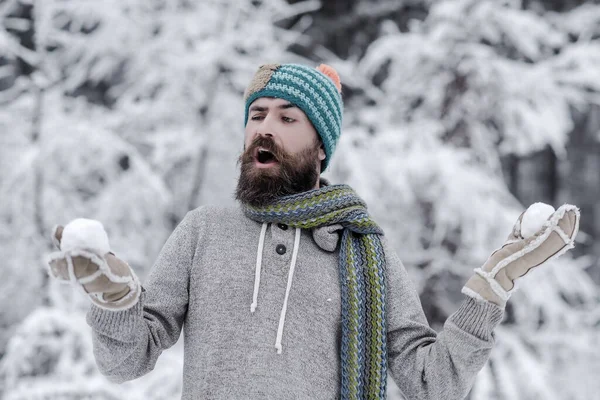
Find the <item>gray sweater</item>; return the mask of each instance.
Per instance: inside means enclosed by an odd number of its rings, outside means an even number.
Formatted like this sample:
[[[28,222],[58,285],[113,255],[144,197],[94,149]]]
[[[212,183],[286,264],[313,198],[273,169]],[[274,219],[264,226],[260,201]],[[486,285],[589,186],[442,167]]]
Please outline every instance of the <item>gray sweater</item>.
[[[86,318],[93,331],[94,352],[100,371],[113,381],[121,382],[137,378],[152,370],[161,352],[176,343],[183,328],[184,347],[183,399],[332,399],[340,397],[340,370],[341,304],[338,265],[340,224],[311,230],[298,230],[279,224],[262,224],[246,218],[239,207],[228,208],[205,206],[189,212],[167,241],[149,275],[138,303],[127,311],[108,311],[92,306]],[[466,297],[456,312],[450,316],[439,334],[429,327],[417,294],[400,260],[383,236],[387,267],[387,336],[389,373],[408,399],[463,399],[468,393],[476,376],[487,360],[494,342],[493,329],[501,320],[503,312],[498,306]],[[274,346],[280,333],[281,353]],[[251,313],[252,297],[256,297],[256,309]],[[293,275],[288,276],[292,262],[295,267]]]

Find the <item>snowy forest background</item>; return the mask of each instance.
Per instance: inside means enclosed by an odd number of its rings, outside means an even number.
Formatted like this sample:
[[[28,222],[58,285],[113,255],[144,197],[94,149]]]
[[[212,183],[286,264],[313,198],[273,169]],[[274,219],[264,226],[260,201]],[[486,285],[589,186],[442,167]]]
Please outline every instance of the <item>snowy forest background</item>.
[[[78,292],[48,280],[43,257],[51,251],[50,229],[80,216],[102,221],[109,235],[113,251],[129,262],[143,281],[167,237],[187,211],[203,204],[230,204],[237,177],[236,159],[243,143],[243,91],[259,64],[270,62],[330,63],[341,73],[346,109],[342,138],[326,176],[334,183],[350,183],[367,202],[371,213],[383,226],[418,287],[430,323],[437,329],[461,302],[460,289],[469,276],[506,237],[521,211],[535,201],[578,204],[583,215],[576,248],[568,255],[530,274],[510,302],[490,360],[478,377],[469,400],[600,399],[600,1],[562,0],[300,0],[0,0],[0,305],[0,399],[178,399],[181,391],[182,343],[163,353],[153,373],[118,387],[100,376],[92,356],[90,328],[85,324],[86,299]],[[390,380],[389,399],[402,398]]]

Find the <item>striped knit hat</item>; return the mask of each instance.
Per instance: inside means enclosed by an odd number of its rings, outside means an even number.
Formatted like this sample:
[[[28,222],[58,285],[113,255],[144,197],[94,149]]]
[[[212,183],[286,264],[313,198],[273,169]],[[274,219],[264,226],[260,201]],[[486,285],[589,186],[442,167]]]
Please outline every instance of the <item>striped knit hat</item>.
[[[296,64],[266,64],[260,66],[244,95],[245,103],[245,110],[244,125],[248,122],[249,107],[254,100],[261,97],[269,97],[285,99],[299,108],[305,113],[322,140],[325,149],[326,157],[322,164],[322,172],[326,169],[333,154],[341,132],[343,105],[340,78],[336,71],[330,66],[323,64],[316,68],[312,68]]]

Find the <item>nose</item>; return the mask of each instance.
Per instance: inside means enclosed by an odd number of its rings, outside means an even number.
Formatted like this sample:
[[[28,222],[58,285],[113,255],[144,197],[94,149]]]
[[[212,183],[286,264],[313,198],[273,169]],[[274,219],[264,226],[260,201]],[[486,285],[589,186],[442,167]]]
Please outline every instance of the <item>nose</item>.
[[[258,132],[257,130],[257,134],[260,136],[270,137],[273,138],[273,134],[259,130]]]
[[[257,136],[270,137],[272,140],[274,136],[272,132],[273,132],[271,117],[268,114],[260,123],[256,128],[256,132]]]

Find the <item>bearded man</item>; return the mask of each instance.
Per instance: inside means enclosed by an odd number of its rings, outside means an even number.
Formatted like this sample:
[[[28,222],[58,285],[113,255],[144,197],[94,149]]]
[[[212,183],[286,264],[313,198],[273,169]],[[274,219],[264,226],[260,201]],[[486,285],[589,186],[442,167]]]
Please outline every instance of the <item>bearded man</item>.
[[[388,372],[408,399],[464,399],[487,360],[494,343],[494,330],[502,318],[505,305],[515,288],[515,282],[530,270],[572,249],[579,222],[578,208],[565,205],[552,214],[542,229],[529,239],[521,236],[519,219],[507,240],[485,263],[463,287],[464,300],[438,334],[428,324],[417,293],[400,260],[377,223],[369,216],[365,202],[348,185],[331,185],[320,175],[329,165],[341,133],[343,112],[342,87],[337,72],[326,64],[315,68],[294,64],[261,65],[245,92],[245,127],[244,150],[239,159],[240,175],[235,194],[235,207],[203,206],[188,212],[164,246],[145,283],[141,284],[127,263],[108,252],[98,257],[85,249],[58,252],[50,261],[52,275],[75,282],[87,292],[93,303],[86,319],[93,330],[94,353],[101,372],[115,382],[130,381],[152,370],[161,352],[176,343],[183,330],[184,340],[183,399],[385,399]],[[60,246],[62,227],[53,233]]]

